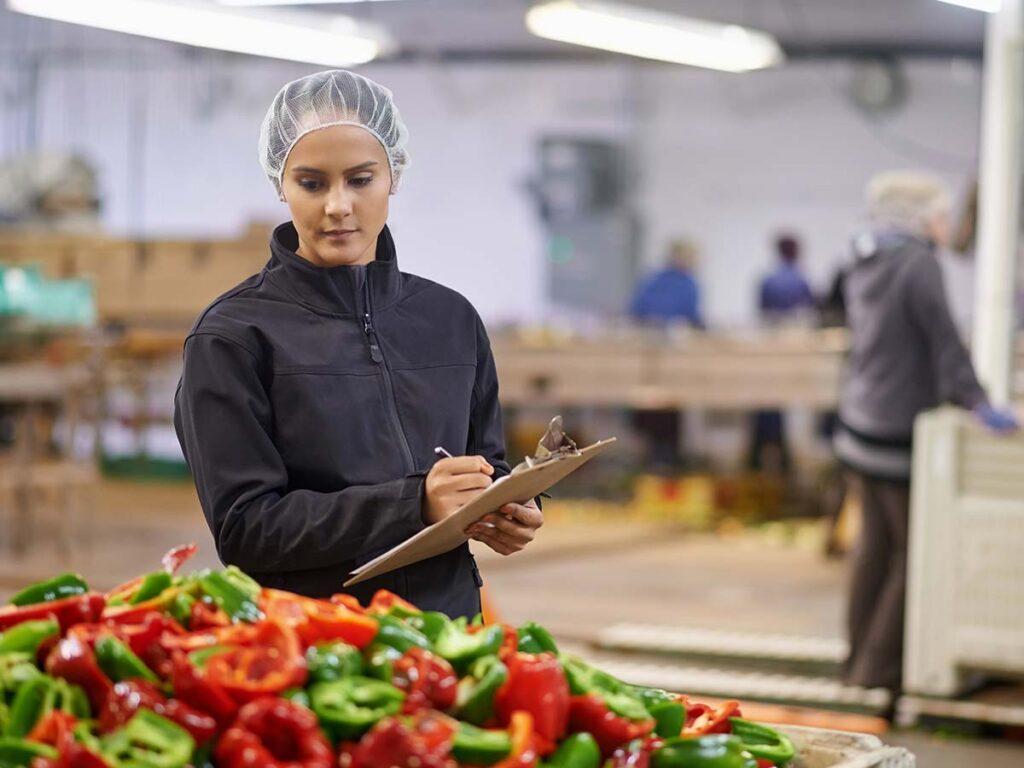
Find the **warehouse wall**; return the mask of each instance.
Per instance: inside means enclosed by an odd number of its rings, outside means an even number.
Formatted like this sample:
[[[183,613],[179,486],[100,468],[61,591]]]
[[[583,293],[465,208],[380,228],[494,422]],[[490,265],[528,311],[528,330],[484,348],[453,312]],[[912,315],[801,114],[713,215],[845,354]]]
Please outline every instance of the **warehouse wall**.
[[[792,227],[807,237],[809,271],[820,284],[827,280],[858,217],[862,185],[874,170],[892,166],[933,166],[961,189],[975,164],[980,77],[976,65],[916,62],[908,67],[909,101],[896,115],[872,122],[855,112],[842,92],[851,67],[844,63],[795,63],[777,71],[736,76],[627,63],[611,65],[528,64],[376,65],[362,70],[393,88],[412,132],[413,164],[402,192],[394,198],[392,218],[404,267],[465,291],[490,321],[544,317],[546,312],[542,238],[525,185],[533,170],[533,144],[541,131],[617,137],[633,148],[636,204],[645,228],[643,255],[648,264],[657,263],[666,240],[681,233],[695,236],[702,244],[707,313],[712,323],[732,325],[750,321],[756,275],[770,263],[769,239],[777,227]],[[201,52],[186,56],[173,46],[60,25],[20,19],[20,54],[37,48],[93,51],[84,57],[45,57],[29,92],[26,70],[0,67],[0,84],[6,105],[0,150],[5,155],[31,144],[43,148],[77,147],[98,163],[105,195],[104,222],[113,232],[182,237],[233,235],[251,218],[282,221],[287,215],[256,163],[256,134],[265,108],[281,83],[317,68]]]

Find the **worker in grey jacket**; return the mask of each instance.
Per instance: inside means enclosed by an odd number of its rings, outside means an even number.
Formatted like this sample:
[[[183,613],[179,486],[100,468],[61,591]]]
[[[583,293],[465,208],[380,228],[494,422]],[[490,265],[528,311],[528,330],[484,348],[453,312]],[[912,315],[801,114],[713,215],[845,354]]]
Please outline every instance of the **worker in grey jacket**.
[[[974,411],[981,421],[998,432],[1016,428],[1015,417],[992,407],[976,376],[950,312],[936,251],[949,237],[950,196],[943,182],[927,174],[895,171],[876,176],[866,189],[872,227],[854,239],[853,262],[846,271],[843,292],[852,342],[842,389],[834,448],[862,493],[863,527],[854,568],[848,618],[850,653],[845,670],[851,684],[899,690],[901,682],[912,432],[916,415],[946,401]]]

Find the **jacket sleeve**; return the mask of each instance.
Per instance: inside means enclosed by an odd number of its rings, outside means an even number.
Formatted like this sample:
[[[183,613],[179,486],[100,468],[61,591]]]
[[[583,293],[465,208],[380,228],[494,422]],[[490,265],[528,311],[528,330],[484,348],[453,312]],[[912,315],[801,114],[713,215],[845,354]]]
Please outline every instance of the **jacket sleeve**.
[[[477,347],[476,374],[472,397],[469,432],[466,451],[467,455],[482,455],[495,469],[494,480],[512,471],[507,461],[501,409],[498,397],[498,382],[496,369],[488,337],[479,316],[476,320],[477,328]]]
[[[929,353],[938,394],[942,402],[950,402],[969,409],[988,402],[987,397],[977,378],[967,351],[951,315],[946,294],[940,264],[932,254],[922,258],[910,276],[908,301],[912,318],[922,333]]]
[[[183,371],[175,399],[175,427],[221,560],[252,572],[273,573],[327,567],[355,560],[359,554],[398,542],[422,529],[421,508],[423,477],[413,476],[375,485],[353,486],[332,493],[289,489],[288,472],[273,440],[272,408],[261,375],[259,356],[240,342],[220,334],[198,332],[186,340]]]

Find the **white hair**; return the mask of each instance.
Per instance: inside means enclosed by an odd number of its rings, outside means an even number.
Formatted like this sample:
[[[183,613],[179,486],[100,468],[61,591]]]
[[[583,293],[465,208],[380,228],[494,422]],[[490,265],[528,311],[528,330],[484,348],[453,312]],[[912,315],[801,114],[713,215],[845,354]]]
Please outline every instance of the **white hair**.
[[[865,194],[870,220],[878,228],[893,228],[906,230],[919,235],[927,234],[931,223],[935,217],[952,211],[952,199],[948,186],[938,177],[930,173],[918,171],[887,171],[875,175],[867,185]]]

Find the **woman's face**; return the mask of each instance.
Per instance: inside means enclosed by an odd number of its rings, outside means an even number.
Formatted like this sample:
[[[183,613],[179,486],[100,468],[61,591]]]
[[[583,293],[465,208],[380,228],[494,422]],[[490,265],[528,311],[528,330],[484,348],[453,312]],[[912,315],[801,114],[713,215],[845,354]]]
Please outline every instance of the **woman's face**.
[[[329,266],[366,264],[374,260],[377,239],[387,220],[391,178],[390,167],[383,147],[369,132],[357,126],[339,125],[313,131],[302,137],[291,150],[282,175],[282,191],[299,238],[298,255],[316,265]]]

